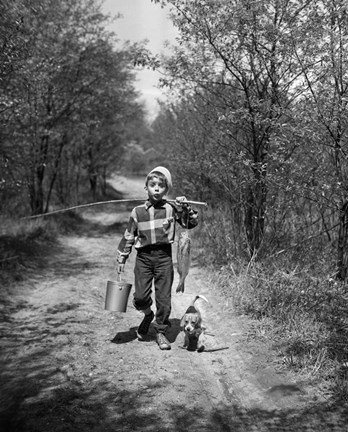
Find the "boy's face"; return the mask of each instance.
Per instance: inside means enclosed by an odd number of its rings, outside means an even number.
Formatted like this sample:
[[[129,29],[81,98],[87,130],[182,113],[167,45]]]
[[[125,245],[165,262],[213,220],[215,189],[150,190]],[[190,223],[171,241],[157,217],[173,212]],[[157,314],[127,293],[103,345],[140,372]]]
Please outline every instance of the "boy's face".
[[[166,193],[167,193],[167,187],[165,181],[155,176],[149,180],[147,184],[146,189],[148,193],[149,200],[153,203],[155,203],[161,201]]]

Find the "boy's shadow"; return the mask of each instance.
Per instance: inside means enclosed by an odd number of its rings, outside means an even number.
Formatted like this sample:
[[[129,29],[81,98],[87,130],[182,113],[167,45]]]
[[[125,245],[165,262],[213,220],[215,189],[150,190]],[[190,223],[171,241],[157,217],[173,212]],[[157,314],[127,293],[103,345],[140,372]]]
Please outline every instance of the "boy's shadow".
[[[131,342],[137,338],[136,331],[137,327],[131,327],[128,331],[122,332],[118,332],[110,342],[117,344],[122,344]],[[167,337],[170,343],[173,343],[176,339],[178,335],[181,331],[180,324],[180,320],[176,318],[169,320],[170,326],[166,333],[166,337]],[[145,337],[144,341],[150,341],[155,339],[156,334],[154,329],[152,325],[151,325],[148,333]]]

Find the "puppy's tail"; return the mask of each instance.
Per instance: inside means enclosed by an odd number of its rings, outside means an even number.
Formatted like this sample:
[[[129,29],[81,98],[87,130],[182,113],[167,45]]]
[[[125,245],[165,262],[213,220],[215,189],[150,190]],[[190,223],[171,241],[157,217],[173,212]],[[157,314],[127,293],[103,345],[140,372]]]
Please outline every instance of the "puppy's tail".
[[[196,295],[191,304],[191,306],[193,306],[197,299],[201,298],[202,299],[208,303],[209,302],[204,295]]]

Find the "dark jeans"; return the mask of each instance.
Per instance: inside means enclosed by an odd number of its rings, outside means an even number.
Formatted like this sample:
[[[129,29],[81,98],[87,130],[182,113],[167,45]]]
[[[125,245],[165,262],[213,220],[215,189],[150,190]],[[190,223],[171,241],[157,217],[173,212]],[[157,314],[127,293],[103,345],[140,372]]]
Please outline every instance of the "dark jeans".
[[[172,250],[171,245],[155,245],[139,249],[136,257],[136,261],[134,270],[135,278],[135,290],[133,304],[137,310],[145,310],[153,304],[151,296],[152,292],[152,283],[154,281],[156,309],[156,319],[154,325],[156,332],[165,333],[169,324],[169,318],[171,311],[171,291],[174,275],[172,259]]]

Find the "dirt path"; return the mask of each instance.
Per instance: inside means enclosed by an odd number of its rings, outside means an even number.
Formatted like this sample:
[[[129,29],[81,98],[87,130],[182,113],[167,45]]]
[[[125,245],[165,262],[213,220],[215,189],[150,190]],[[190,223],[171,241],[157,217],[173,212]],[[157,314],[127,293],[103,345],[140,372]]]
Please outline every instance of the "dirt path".
[[[234,315],[233,310],[220,295],[209,274],[193,262],[183,295],[173,294],[172,326],[169,337],[172,342],[172,351],[160,351],[155,342],[153,328],[146,342],[136,340],[135,330],[142,317],[129,302],[126,314],[104,311],[105,281],[114,279],[115,252],[129,209],[124,207],[113,213],[104,211],[87,215],[92,221],[108,225],[107,229],[96,229],[83,236],[61,237],[61,251],[52,257],[46,269],[28,280],[12,287],[14,293],[12,301],[3,305],[3,320],[1,324],[1,432],[30,431],[97,431],[215,431],[348,431],[346,409],[324,401],[314,403],[312,391],[309,386],[272,367],[272,353],[263,345],[248,339],[249,324]],[[210,335],[207,339],[207,351],[202,353],[190,352],[182,348],[183,338],[178,322],[195,294],[205,294],[210,304],[197,301]],[[132,282],[134,252],[126,267],[125,280]],[[139,183],[135,182],[131,195],[139,197]]]

